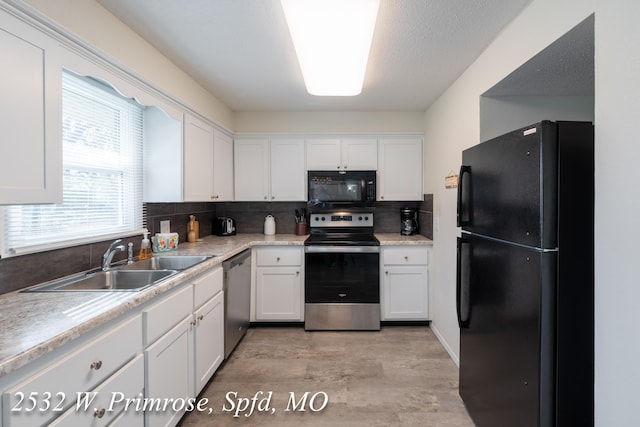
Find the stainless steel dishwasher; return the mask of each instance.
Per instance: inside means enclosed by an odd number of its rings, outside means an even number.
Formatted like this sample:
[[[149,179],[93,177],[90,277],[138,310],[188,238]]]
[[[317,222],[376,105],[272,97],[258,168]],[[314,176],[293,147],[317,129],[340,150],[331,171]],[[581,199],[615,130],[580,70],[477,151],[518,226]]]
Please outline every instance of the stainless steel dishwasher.
[[[225,359],[229,356],[235,347],[245,334],[250,322],[250,300],[251,278],[251,250],[245,250],[239,254],[223,262],[224,280],[224,288],[225,354]]]

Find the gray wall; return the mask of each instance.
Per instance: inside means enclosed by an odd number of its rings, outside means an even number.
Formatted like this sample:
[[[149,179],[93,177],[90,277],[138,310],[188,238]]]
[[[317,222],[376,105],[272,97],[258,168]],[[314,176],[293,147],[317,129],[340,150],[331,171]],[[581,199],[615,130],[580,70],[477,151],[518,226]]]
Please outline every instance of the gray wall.
[[[485,141],[513,130],[518,129],[543,120],[551,120],[594,121],[594,95],[586,96],[503,96],[499,97],[483,96],[480,100],[480,141]]]

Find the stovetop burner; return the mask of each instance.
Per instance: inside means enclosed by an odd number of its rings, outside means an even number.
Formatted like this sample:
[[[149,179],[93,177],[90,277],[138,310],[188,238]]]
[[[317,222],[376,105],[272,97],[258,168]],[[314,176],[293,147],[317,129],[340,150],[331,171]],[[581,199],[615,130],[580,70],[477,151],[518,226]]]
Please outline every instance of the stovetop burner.
[[[356,246],[378,246],[379,242],[373,232],[373,214],[369,212],[350,213],[341,211],[342,212],[326,212],[311,214],[310,219],[310,235],[305,242],[305,245]]]
[[[328,235],[318,236],[310,235],[305,241],[305,245],[320,245],[343,246],[379,246],[379,240],[372,235],[361,235],[339,236]]]

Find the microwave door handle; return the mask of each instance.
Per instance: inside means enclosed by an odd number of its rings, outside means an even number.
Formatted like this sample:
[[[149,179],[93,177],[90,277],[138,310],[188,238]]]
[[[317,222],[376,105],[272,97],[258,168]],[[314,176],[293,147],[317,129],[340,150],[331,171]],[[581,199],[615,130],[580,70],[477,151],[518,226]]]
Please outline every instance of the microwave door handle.
[[[463,206],[463,178],[465,173],[471,174],[471,167],[467,165],[461,165],[458,178],[457,199],[457,227],[460,227],[471,224],[470,216],[471,206],[471,198],[469,197],[467,198],[468,202],[466,206]],[[468,196],[470,196],[470,191],[468,191]],[[469,181],[470,186],[471,188],[471,184]]]
[[[469,327],[471,312],[471,297],[470,293],[471,267],[470,261],[471,247],[471,243],[463,237],[457,237],[457,258],[456,281],[456,308],[459,327],[462,329]]]

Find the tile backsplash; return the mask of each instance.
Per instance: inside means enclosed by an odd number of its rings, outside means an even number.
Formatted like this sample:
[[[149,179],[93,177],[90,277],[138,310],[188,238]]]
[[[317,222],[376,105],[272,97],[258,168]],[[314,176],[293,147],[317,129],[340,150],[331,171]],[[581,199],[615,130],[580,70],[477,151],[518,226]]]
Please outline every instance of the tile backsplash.
[[[237,233],[262,233],[265,215],[274,215],[276,222],[276,232],[280,234],[293,234],[295,227],[294,210],[306,207],[306,202],[204,202],[200,203],[146,203],[146,225],[152,235],[160,231],[160,221],[171,220],[171,232],[178,232],[180,241],[186,241],[187,225],[190,215],[194,215],[200,224],[200,236],[211,235],[213,219],[218,216],[228,216],[236,219]],[[17,290],[40,283],[98,267],[101,263],[102,255],[112,240],[9,258],[0,259],[0,294]],[[419,214],[420,234],[433,239],[433,195],[425,195],[423,202],[380,202],[376,203],[374,230],[380,233],[400,233],[400,209],[404,207],[418,208]],[[122,239],[125,246],[131,241],[134,246],[134,253],[137,257],[142,236],[134,235]],[[126,259],[126,252],[118,252],[113,261]]]

